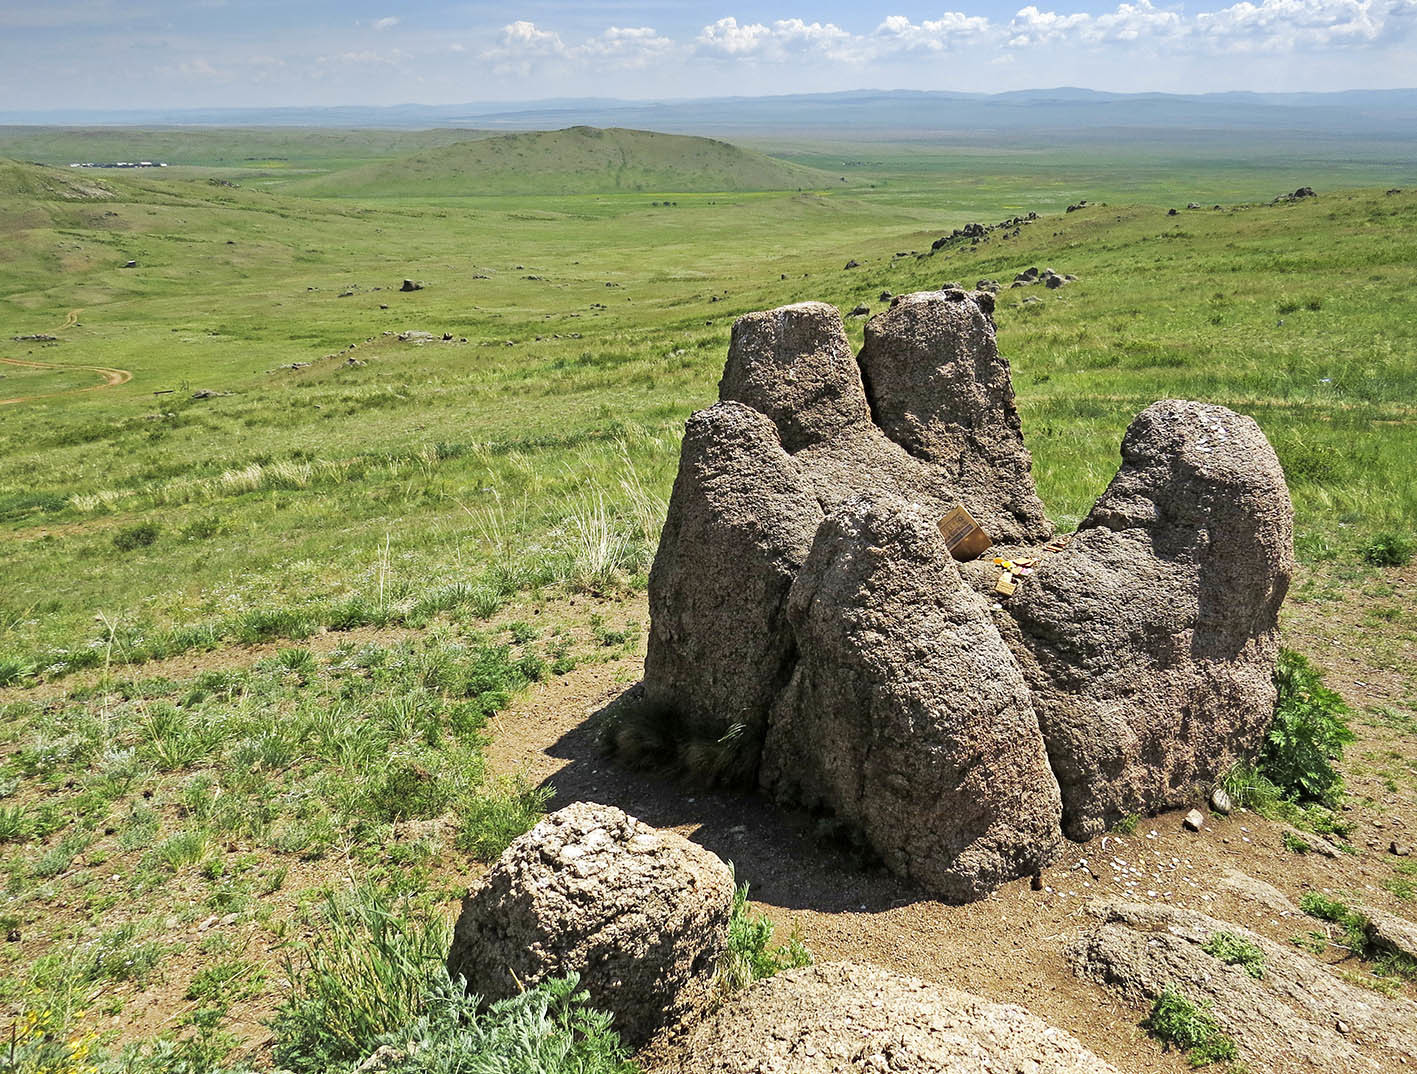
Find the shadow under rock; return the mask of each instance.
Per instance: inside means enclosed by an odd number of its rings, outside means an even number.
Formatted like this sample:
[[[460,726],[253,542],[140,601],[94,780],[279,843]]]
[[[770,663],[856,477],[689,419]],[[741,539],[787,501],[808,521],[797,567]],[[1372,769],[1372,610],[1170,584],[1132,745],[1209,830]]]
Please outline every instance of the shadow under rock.
[[[878,912],[930,898],[877,865],[862,867],[855,854],[832,846],[817,835],[817,820],[804,812],[782,809],[756,792],[701,788],[654,771],[627,767],[606,754],[599,732],[606,713],[636,688],[632,688],[570,730],[546,750],[548,756],[568,762],[542,784],[555,792],[548,808],[555,810],[581,800],[614,806],[656,828],[689,828],[685,836],[733,865],[738,883],[749,883],[753,900],[784,908],[832,912]]]

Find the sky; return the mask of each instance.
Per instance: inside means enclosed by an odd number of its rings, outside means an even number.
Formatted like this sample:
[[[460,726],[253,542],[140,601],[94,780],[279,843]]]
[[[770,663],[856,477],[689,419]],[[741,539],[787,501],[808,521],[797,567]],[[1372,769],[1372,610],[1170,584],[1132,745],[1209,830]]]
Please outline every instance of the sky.
[[[1010,4],[953,0],[960,6],[889,2],[880,7],[834,0],[808,3],[595,0],[500,4],[437,0],[0,0],[0,110],[435,104],[535,100],[556,97],[682,98],[834,91],[867,88],[986,92],[1067,85],[1124,92],[1313,91],[1417,87],[1417,0],[1197,0],[1190,2],[1063,0]]]

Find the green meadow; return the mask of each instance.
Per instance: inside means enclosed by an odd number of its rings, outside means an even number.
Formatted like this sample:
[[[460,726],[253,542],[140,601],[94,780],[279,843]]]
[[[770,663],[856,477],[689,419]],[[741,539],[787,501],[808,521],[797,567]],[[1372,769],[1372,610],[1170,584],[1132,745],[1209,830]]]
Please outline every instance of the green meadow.
[[[901,153],[896,174],[882,169],[815,191],[370,198],[301,197],[268,182],[64,169],[46,187],[21,165],[6,173],[3,319],[10,335],[53,334],[58,343],[6,342],[2,357],[59,367],[5,367],[0,398],[35,397],[0,410],[0,523],[8,531],[0,642],[11,676],[61,672],[112,625],[132,656],[158,655],[197,639],[248,636],[242,617],[280,613],[316,627],[373,600],[381,620],[453,582],[503,593],[573,575],[642,578],[687,412],[712,401],[734,315],[807,298],[880,308],[880,294],[999,278],[1036,263],[1080,277],[1063,291],[1005,290],[997,312],[1045,502],[1062,525],[1077,521],[1115,468],[1118,438],[1132,415],[1155,398],[1176,395],[1222,402],[1256,416],[1277,446],[1292,481],[1305,553],[1348,558],[1378,533],[1412,527],[1413,393],[1413,194],[1324,188],[1319,198],[1268,205],[1278,178],[1220,176],[1215,185],[1253,197],[1167,216],[1177,197],[1156,178],[1143,205],[1099,182],[1061,185],[1039,162],[1014,164],[1025,174],[920,169],[918,153]],[[956,226],[1038,211],[1018,236],[930,251],[931,241]],[[131,371],[131,382],[91,391],[49,395],[103,380],[79,365]],[[155,539],[123,550],[123,532],[150,526]],[[400,342],[404,332],[432,333],[428,342]]]
[[[1178,396],[1225,404],[1256,418],[1278,450],[1295,500],[1299,554],[1320,589],[1401,559],[1417,528],[1417,164],[1366,155],[1131,151],[1010,145],[965,149],[882,143],[759,145],[781,159],[711,151],[725,190],[677,190],[671,157],[647,157],[612,181],[586,181],[583,152],[540,142],[527,195],[449,132],[129,132],[44,130],[0,130],[0,155],[42,161],[181,157],[160,173],[1,164],[0,169],[0,600],[0,831],[10,943],[0,998],[54,1050],[82,1032],[112,1056],[128,1044],[132,1069],[207,1069],[292,1055],[295,1022],[318,1020],[331,953],[299,946],[336,878],[387,885],[337,921],[392,909],[425,928],[471,868],[529,825],[545,798],[486,771],[484,725],[526,686],[635,649],[639,625],[556,617],[566,599],[598,605],[644,589],[688,413],[714,401],[734,316],[805,299],[882,309],[882,295],[997,279],[999,346],[1010,362],[1041,497],[1062,530],[1076,524],[1113,474],[1127,422],[1154,399]],[[954,228],[1034,212],[1034,221],[931,251]],[[1060,290],[1006,285],[1033,264],[1078,276]],[[244,931],[172,937],[229,915]],[[388,161],[415,153],[418,181]],[[1274,203],[1301,184],[1319,196]],[[285,1030],[263,1030],[281,1002]],[[846,320],[859,345],[865,318]]]

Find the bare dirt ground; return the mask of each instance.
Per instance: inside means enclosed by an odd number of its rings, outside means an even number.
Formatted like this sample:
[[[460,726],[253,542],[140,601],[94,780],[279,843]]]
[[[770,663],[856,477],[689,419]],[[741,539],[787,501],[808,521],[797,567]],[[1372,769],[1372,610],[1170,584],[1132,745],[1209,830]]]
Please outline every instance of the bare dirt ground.
[[[613,804],[651,824],[676,830],[734,863],[739,880],[750,882],[753,901],[785,932],[797,928],[819,960],[856,959],[965,989],[993,1000],[1015,1002],[1070,1032],[1125,1073],[1188,1070],[1180,1053],[1163,1053],[1138,1025],[1147,1013],[1072,975],[1062,949],[1089,921],[1083,906],[1097,895],[1164,901],[1236,922],[1284,943],[1318,925],[1303,915],[1282,917],[1232,893],[1221,880],[1235,869],[1279,888],[1295,902],[1308,889],[1344,895],[1414,918],[1417,901],[1400,899],[1383,885],[1395,878],[1394,865],[1414,860],[1388,854],[1390,842],[1412,842],[1417,834],[1417,742],[1386,713],[1417,712],[1417,674],[1413,669],[1417,567],[1379,572],[1345,592],[1289,604],[1285,614],[1285,644],[1309,655],[1354,709],[1355,740],[1345,762],[1355,854],[1331,859],[1286,850],[1279,826],[1246,812],[1210,817],[1199,834],[1182,829],[1182,811],[1143,820],[1132,835],[1112,835],[1069,846],[1065,857],[1044,873],[1042,891],[1021,880],[970,906],[951,906],[936,902],[878,869],[865,868],[816,839],[811,817],[784,813],[762,798],[707,792],[606,761],[596,743],[593,715],[639,677],[640,655],[585,667],[539,686],[490,726],[492,765],[555,787],[554,807],[580,799]],[[617,606],[621,621],[649,622],[642,598]]]

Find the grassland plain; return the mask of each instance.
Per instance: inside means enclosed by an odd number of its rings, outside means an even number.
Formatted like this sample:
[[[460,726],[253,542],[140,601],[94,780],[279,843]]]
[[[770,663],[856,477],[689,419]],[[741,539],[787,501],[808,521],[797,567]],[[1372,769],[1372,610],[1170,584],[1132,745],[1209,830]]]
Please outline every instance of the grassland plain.
[[[793,192],[368,199],[296,196],[261,159],[206,176],[50,173],[19,165],[0,170],[0,356],[36,364],[3,369],[0,412],[0,693],[5,741],[0,829],[6,851],[7,1003],[47,1024],[55,1048],[81,1029],[144,1045],[158,1069],[207,1069],[227,1054],[264,1055],[287,956],[317,931],[323,889],[341,879],[384,882],[415,916],[440,904],[537,811],[539,795],[486,772],[483,725],[524,689],[596,665],[633,665],[643,624],[639,601],[688,411],[712,401],[734,315],[807,298],[880,308],[880,296],[1049,266],[1080,278],[1060,291],[1004,290],[997,315],[1044,501],[1063,528],[1077,521],[1115,469],[1121,430],[1145,404],[1170,394],[1224,403],[1256,417],[1277,446],[1293,487],[1309,602],[1375,585],[1374,549],[1403,548],[1417,521],[1415,411],[1417,196],[1386,189],[1326,189],[1321,176],[1196,167],[1179,194],[1159,171],[1145,190],[1109,176],[1105,162],[1001,155],[949,172],[879,161],[841,189]],[[1017,236],[929,249],[952,226],[1039,211]],[[131,381],[91,392],[97,367],[132,373]],[[1303,180],[1320,188],[1316,199],[1268,204]],[[1167,205],[1220,200],[1226,207],[1167,214]]]

